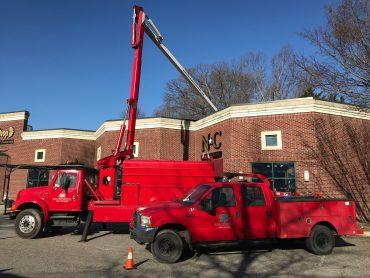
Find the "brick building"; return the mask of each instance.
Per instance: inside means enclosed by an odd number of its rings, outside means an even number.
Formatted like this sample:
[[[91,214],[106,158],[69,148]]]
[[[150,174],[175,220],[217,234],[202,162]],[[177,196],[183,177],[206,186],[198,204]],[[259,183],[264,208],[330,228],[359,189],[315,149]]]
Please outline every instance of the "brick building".
[[[223,157],[225,171],[240,172],[257,172],[266,174],[273,183],[275,188],[283,190],[295,190],[306,193],[322,192],[324,195],[335,196],[343,195],[346,191],[338,185],[342,181],[349,186],[360,186],[356,192],[365,192],[365,198],[359,199],[365,206],[365,214],[369,214],[368,208],[370,196],[368,180],[368,142],[370,114],[366,111],[360,110],[352,106],[321,101],[310,98],[302,98],[254,104],[235,105],[197,121],[162,118],[146,118],[138,120],[135,142],[135,158],[141,159],[200,160],[202,153],[207,153],[216,158]],[[29,112],[23,111],[0,114],[0,151],[8,157],[0,156],[0,163],[19,164],[52,165],[76,160],[89,166],[94,167],[96,160],[110,154],[115,145],[122,120],[107,120],[95,131],[67,129],[33,130],[28,129]],[[18,190],[35,185],[38,176],[35,170],[17,170],[12,175],[10,185],[9,197],[14,198]],[[41,183],[46,184],[52,173],[43,173]],[[0,183],[4,180],[0,168]],[[0,194],[3,194],[1,185]]]

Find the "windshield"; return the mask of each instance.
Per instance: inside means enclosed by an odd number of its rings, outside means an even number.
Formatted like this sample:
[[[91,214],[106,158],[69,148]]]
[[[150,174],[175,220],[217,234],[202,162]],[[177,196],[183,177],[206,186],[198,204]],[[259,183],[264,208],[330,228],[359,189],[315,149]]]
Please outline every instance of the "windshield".
[[[181,201],[186,204],[192,204],[196,202],[204,193],[205,192],[212,187],[209,185],[200,185],[190,191],[190,193]]]

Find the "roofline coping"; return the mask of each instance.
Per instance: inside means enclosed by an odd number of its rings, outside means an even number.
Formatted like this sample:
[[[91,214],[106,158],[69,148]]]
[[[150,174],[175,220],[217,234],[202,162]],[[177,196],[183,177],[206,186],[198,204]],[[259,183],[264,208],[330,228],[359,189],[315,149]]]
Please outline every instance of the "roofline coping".
[[[29,118],[29,114],[30,115],[28,111],[24,110],[23,111],[19,111],[9,112],[0,113],[0,122],[5,121],[25,120]]]
[[[234,118],[288,114],[313,112],[348,117],[370,120],[370,116],[369,109],[361,110],[355,106],[324,101],[310,97],[306,98],[300,98],[284,100],[253,104],[246,104],[234,105],[196,121],[183,120],[159,117],[137,119],[136,130],[145,129],[157,128],[180,129],[186,129],[192,131],[199,130],[226,120]],[[123,120],[107,120],[95,131],[90,131],[71,129],[58,129],[27,131],[22,133],[23,140],[58,138],[65,138],[91,140],[96,140],[103,134],[108,131],[119,131]]]

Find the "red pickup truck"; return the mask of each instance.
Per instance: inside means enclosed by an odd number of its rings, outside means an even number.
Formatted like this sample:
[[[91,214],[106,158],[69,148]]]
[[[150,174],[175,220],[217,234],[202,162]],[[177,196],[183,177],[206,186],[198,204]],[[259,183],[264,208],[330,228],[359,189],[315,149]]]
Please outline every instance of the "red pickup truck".
[[[199,185],[190,191],[182,201],[172,202],[163,202],[138,208],[134,214],[133,220],[130,225],[131,237],[139,243],[149,243],[154,256],[159,262],[172,263],[178,261],[187,248],[194,249],[201,244],[232,242],[248,240],[277,239],[305,239],[308,250],[315,254],[321,255],[331,253],[335,243],[335,236],[352,235],[362,232],[357,227],[354,202],[349,200],[335,199],[326,199],[311,197],[276,197],[270,189],[269,181],[263,175],[246,175],[252,176],[261,182],[226,182],[206,183]]]

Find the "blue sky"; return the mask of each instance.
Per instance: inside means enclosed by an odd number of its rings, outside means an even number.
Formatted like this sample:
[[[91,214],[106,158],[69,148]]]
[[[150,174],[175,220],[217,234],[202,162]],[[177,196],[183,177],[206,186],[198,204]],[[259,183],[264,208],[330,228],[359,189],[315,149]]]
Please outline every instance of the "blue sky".
[[[147,13],[154,21],[165,38],[165,43],[185,67],[193,66],[201,63],[211,63],[236,58],[250,51],[260,51],[271,57],[283,46],[289,44],[298,52],[310,54],[313,48],[297,34],[302,30],[320,25],[325,22],[324,5],[332,2],[321,0],[241,1],[204,1],[169,1],[59,0],[1,0],[0,5],[0,112],[27,110],[31,113],[30,123],[36,129],[59,128],[95,129],[105,120],[119,118],[129,94],[133,51],[131,47],[131,25],[132,7],[134,3],[142,5]],[[177,71],[147,37],[144,42],[143,63],[139,104],[148,117],[161,104],[166,82],[178,76]]]

